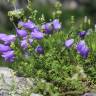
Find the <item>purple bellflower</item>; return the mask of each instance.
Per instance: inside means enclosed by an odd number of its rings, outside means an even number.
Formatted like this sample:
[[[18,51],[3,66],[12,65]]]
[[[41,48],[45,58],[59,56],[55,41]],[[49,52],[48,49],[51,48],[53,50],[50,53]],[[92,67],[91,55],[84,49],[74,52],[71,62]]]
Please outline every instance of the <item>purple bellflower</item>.
[[[82,57],[86,59],[87,58],[89,53],[89,49],[86,44],[84,40],[81,40],[77,45],[77,51]]]
[[[0,38],[0,40],[4,42],[4,44],[10,44],[10,43],[15,41],[16,40],[16,36],[14,35],[6,35],[0,34],[0,36],[3,36],[1,37]]]
[[[81,31],[83,32],[79,32],[79,36],[82,38],[84,38],[85,37],[87,32],[85,31]]]
[[[14,35],[8,35],[7,38],[8,36],[8,41],[13,42],[16,40],[16,36]]]
[[[16,29],[17,35],[20,37],[26,37],[27,35],[27,31],[22,29],[20,30],[21,29]]]
[[[22,24],[23,23],[20,23],[24,26],[23,27],[31,30],[35,28],[36,26],[33,22],[29,20],[29,21]]]
[[[53,20],[52,24],[53,23],[54,30],[59,30],[61,27],[61,25],[58,19],[54,19],[56,20]]]
[[[3,44],[0,44],[0,53],[6,52],[11,50],[11,48],[10,47]]]
[[[32,31],[31,34],[32,39],[36,39],[39,40],[43,39],[44,35],[43,33],[36,29],[37,30]]]
[[[45,34],[52,34],[53,32],[53,27],[51,22],[49,23],[47,23],[42,25],[42,29],[44,30]]]
[[[11,51],[4,52],[1,56],[6,60],[4,61],[13,62],[15,57],[14,55],[14,51],[11,50]]]
[[[14,35],[9,35],[5,38],[3,38],[4,44],[8,45],[12,43],[10,42],[15,42],[16,38],[16,36]]]
[[[69,48],[73,45],[74,41],[74,39],[69,39],[65,41],[65,45],[68,49]]]
[[[36,52],[40,54],[44,54],[44,48],[41,46],[37,46],[35,50]]]

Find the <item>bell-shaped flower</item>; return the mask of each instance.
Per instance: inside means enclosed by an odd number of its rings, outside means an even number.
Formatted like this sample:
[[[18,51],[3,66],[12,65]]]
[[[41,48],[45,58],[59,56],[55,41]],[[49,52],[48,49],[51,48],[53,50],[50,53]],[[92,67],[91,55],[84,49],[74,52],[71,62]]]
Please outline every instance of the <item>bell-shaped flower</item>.
[[[44,48],[41,46],[37,46],[35,50],[36,52],[40,54],[44,54]]]
[[[8,44],[7,45],[11,44],[12,41],[13,43],[16,39],[16,36],[14,35],[9,35],[4,39],[2,40],[4,40],[4,44]]]
[[[86,36],[87,32],[85,31],[81,31],[83,32],[79,32],[79,36],[82,38],[84,38]]]
[[[3,44],[0,44],[0,53],[10,51],[12,49],[8,46]]]
[[[74,41],[74,39],[69,39],[65,41],[65,47],[69,48],[73,45]]]
[[[43,39],[44,35],[43,33],[36,29],[37,30],[33,29],[35,30],[31,32],[31,35],[32,39],[36,39],[39,40]]]
[[[22,24],[24,28],[31,29],[31,30],[37,26],[33,23],[33,22],[29,20],[28,22],[24,22],[23,24],[21,23]]]
[[[13,42],[16,40],[16,36],[14,35],[8,35],[7,38],[8,36],[8,41]]]
[[[54,30],[59,30],[61,27],[61,25],[58,19],[54,19],[56,20],[53,20],[52,25],[53,23]]]
[[[0,34],[1,38],[0,36],[0,40],[4,42],[4,44],[8,44],[9,46],[10,43],[15,41],[16,40],[16,36],[14,35],[12,35]]]
[[[1,55],[5,60],[5,61],[9,62],[13,62],[15,57],[14,52],[13,50],[9,50],[11,51],[3,52],[3,54]]]
[[[77,48],[76,48],[78,53],[84,58],[86,59],[87,58],[89,53],[89,49],[86,44],[84,40],[82,40],[77,44]]]
[[[76,49],[77,47],[77,52],[79,53],[83,45],[84,47],[86,44],[84,40],[82,40],[77,44]]]
[[[52,34],[53,32],[53,27],[51,22],[49,23],[43,24],[41,28],[42,28],[45,34]]]
[[[21,29],[16,29],[16,32],[19,37],[26,37],[27,35],[27,31],[23,29],[19,30]]]

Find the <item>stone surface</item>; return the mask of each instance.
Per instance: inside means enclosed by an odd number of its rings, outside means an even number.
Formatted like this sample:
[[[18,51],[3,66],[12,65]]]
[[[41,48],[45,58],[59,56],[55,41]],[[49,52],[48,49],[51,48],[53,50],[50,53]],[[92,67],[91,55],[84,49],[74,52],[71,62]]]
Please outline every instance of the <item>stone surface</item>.
[[[82,96],[96,96],[96,93],[86,93]]]
[[[29,96],[42,96],[44,95],[36,94],[33,93]]]
[[[0,67],[0,96],[24,96],[22,94],[25,94],[24,95],[27,94],[29,95],[27,95],[26,96],[42,96],[42,95],[31,93],[33,94],[29,93],[32,94],[30,95],[28,93],[29,91],[30,93],[30,91],[33,86],[34,88],[34,80],[31,78],[20,77],[16,76],[14,71],[12,69],[4,67]]]

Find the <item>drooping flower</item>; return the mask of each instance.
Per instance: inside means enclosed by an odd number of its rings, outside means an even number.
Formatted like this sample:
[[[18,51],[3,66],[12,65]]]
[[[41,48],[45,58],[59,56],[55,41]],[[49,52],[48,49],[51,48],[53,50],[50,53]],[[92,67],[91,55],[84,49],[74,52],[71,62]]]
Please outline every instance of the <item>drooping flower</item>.
[[[2,40],[4,40],[4,44],[8,45],[12,43],[10,42],[14,42],[16,40],[16,36],[14,35],[9,35],[4,39]]]
[[[83,45],[84,47],[86,44],[84,40],[82,40],[77,44],[76,49],[77,47],[77,52],[79,53]]]
[[[77,44],[77,48],[76,48],[78,53],[84,58],[86,59],[87,58],[89,53],[89,49],[86,44],[84,40],[82,40]]]
[[[24,24],[20,23],[23,25],[24,28],[31,29],[35,28],[36,26],[33,22],[29,20],[28,22],[22,23]]]
[[[28,44],[26,39],[25,39],[21,41],[21,47],[24,49],[28,48]]]
[[[83,46],[81,52],[80,53],[82,57],[86,59],[88,56],[89,52],[89,48],[87,46]]]
[[[36,52],[40,54],[44,54],[44,48],[41,46],[37,46],[35,50]]]
[[[21,29],[16,29],[17,35],[20,37],[26,37],[27,35],[27,31],[22,29],[20,30]]]
[[[43,28],[44,33],[48,34],[52,34],[53,30],[53,27],[51,22],[49,23],[47,23],[42,25],[42,30]]]
[[[16,40],[16,36],[14,35],[12,35],[0,34],[0,40],[4,42],[4,44],[8,44],[9,46],[10,43],[15,41]]]
[[[38,30],[35,30],[31,32],[31,35],[32,39],[37,39],[39,40],[43,39],[44,35],[43,33]]]
[[[13,50],[9,50],[11,51],[3,52],[3,54],[1,56],[6,60],[4,61],[13,62],[15,57],[14,52]]]
[[[56,20],[53,20],[52,24],[53,23],[54,30],[57,30],[61,28],[61,25],[58,19],[54,19]]]
[[[83,32],[79,32],[79,36],[82,38],[84,38],[85,37],[87,32],[85,31],[81,31]]]
[[[10,47],[3,44],[0,44],[0,53],[6,52],[11,50],[11,48]]]
[[[8,36],[8,41],[13,42],[16,40],[16,36],[14,35],[8,35],[7,38]]]
[[[74,41],[74,39],[69,39],[65,41],[65,45],[68,49],[69,48],[73,45]]]

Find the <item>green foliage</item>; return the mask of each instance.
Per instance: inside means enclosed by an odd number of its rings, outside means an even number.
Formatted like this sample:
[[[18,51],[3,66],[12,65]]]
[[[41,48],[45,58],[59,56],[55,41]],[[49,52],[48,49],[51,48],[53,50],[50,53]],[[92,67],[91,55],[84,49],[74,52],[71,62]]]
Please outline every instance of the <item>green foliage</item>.
[[[96,45],[94,41],[95,41],[96,34],[94,31],[94,29],[90,29],[92,30],[88,32],[91,32],[89,36],[88,34],[85,39],[91,52],[87,60],[83,59],[79,54],[78,55],[75,48],[77,42],[81,40],[80,39],[77,35],[79,30],[80,31],[83,31],[84,29],[88,29],[91,27],[90,20],[89,20],[86,22],[84,22],[84,19],[77,20],[76,21],[74,16],[72,16],[67,25],[69,26],[57,32],[53,32],[53,34],[48,36],[47,34],[44,39],[40,41],[35,41],[33,45],[28,47],[30,55],[26,57],[23,53],[24,53],[18,44],[16,46],[13,44],[10,46],[17,52],[15,53],[17,57],[15,61],[12,65],[7,65],[15,70],[20,77],[20,75],[22,76],[38,78],[38,79],[42,78],[47,81],[45,82],[46,81],[43,82],[37,81],[37,85],[34,89],[33,87],[33,92],[40,93],[44,95],[45,96],[64,96],[64,95],[66,92],[75,91],[81,92],[81,94],[84,92],[88,91],[88,87],[91,87],[84,83],[92,82],[90,83],[94,82],[94,86],[96,82],[96,76],[95,78],[96,72],[96,50]],[[12,22],[16,25],[14,22],[19,19],[22,19],[23,21],[27,21],[27,18],[35,22],[38,26],[44,22],[46,22],[46,19],[44,14],[40,13],[39,12],[38,10],[34,10],[31,5],[33,3],[29,0],[29,2],[28,7],[24,10],[16,10],[8,13]],[[56,10],[54,11],[51,19],[57,18],[61,18],[60,17],[62,13],[62,9],[61,11],[62,5],[57,2],[55,6]],[[65,40],[69,38],[75,38],[75,43],[72,47],[71,49],[67,49],[64,45]],[[41,45],[44,47],[45,53],[44,55],[40,55],[36,53],[33,51],[34,49],[37,45]],[[74,92],[73,96],[76,96]]]
[[[36,87],[33,88],[33,92],[38,93],[40,93],[44,95],[45,96],[60,96],[60,94],[58,88],[59,87],[56,87],[52,84],[51,83],[47,83],[47,82],[43,80],[39,81],[41,80],[38,81],[37,79],[38,84],[37,82]]]
[[[52,86],[59,88],[60,88],[60,91],[57,91],[60,92],[63,94],[62,92],[71,91],[78,91],[82,93],[85,91],[87,91],[86,89],[87,85],[85,84],[84,86],[83,81],[83,79],[86,83],[88,79],[89,80],[90,80],[89,77],[95,80],[96,80],[95,76],[96,72],[95,71],[95,67],[94,67],[90,65],[90,69],[88,64],[93,63],[93,58],[94,57],[90,58],[91,54],[90,55],[88,59],[89,60],[85,60],[78,55],[74,49],[74,45],[71,50],[70,48],[69,50],[64,47],[64,41],[66,40],[67,36],[65,33],[64,29],[63,31],[57,32],[50,36],[43,39],[42,42],[38,42],[43,46],[45,50],[45,54],[43,55],[39,55],[36,53],[32,53],[32,55],[31,55],[26,58],[21,54],[20,50],[16,51],[18,55],[17,55],[18,57],[15,63],[9,66],[12,67],[15,71],[16,69],[17,74],[23,76],[28,76],[36,78],[42,78],[46,80],[46,81],[52,83],[50,84],[54,84]],[[45,95],[43,96],[48,96],[48,94],[53,94],[52,91],[53,93],[54,91],[54,90],[50,88],[50,90],[48,89],[48,90],[45,88],[48,88],[49,85],[47,86],[46,84],[46,86],[41,83],[40,86],[38,83],[37,86],[34,90],[37,90],[34,92],[39,92],[43,94]],[[37,43],[36,41],[33,45],[33,47],[37,45]],[[15,46],[16,50],[17,50],[18,47]],[[46,90],[49,91],[46,94]],[[87,36],[86,40],[87,42],[87,38],[88,38]],[[77,76],[74,75],[78,74],[77,75]],[[57,93],[54,93],[54,94],[57,94]],[[55,95],[58,96],[60,96],[59,95]],[[54,95],[49,95],[52,96]]]

